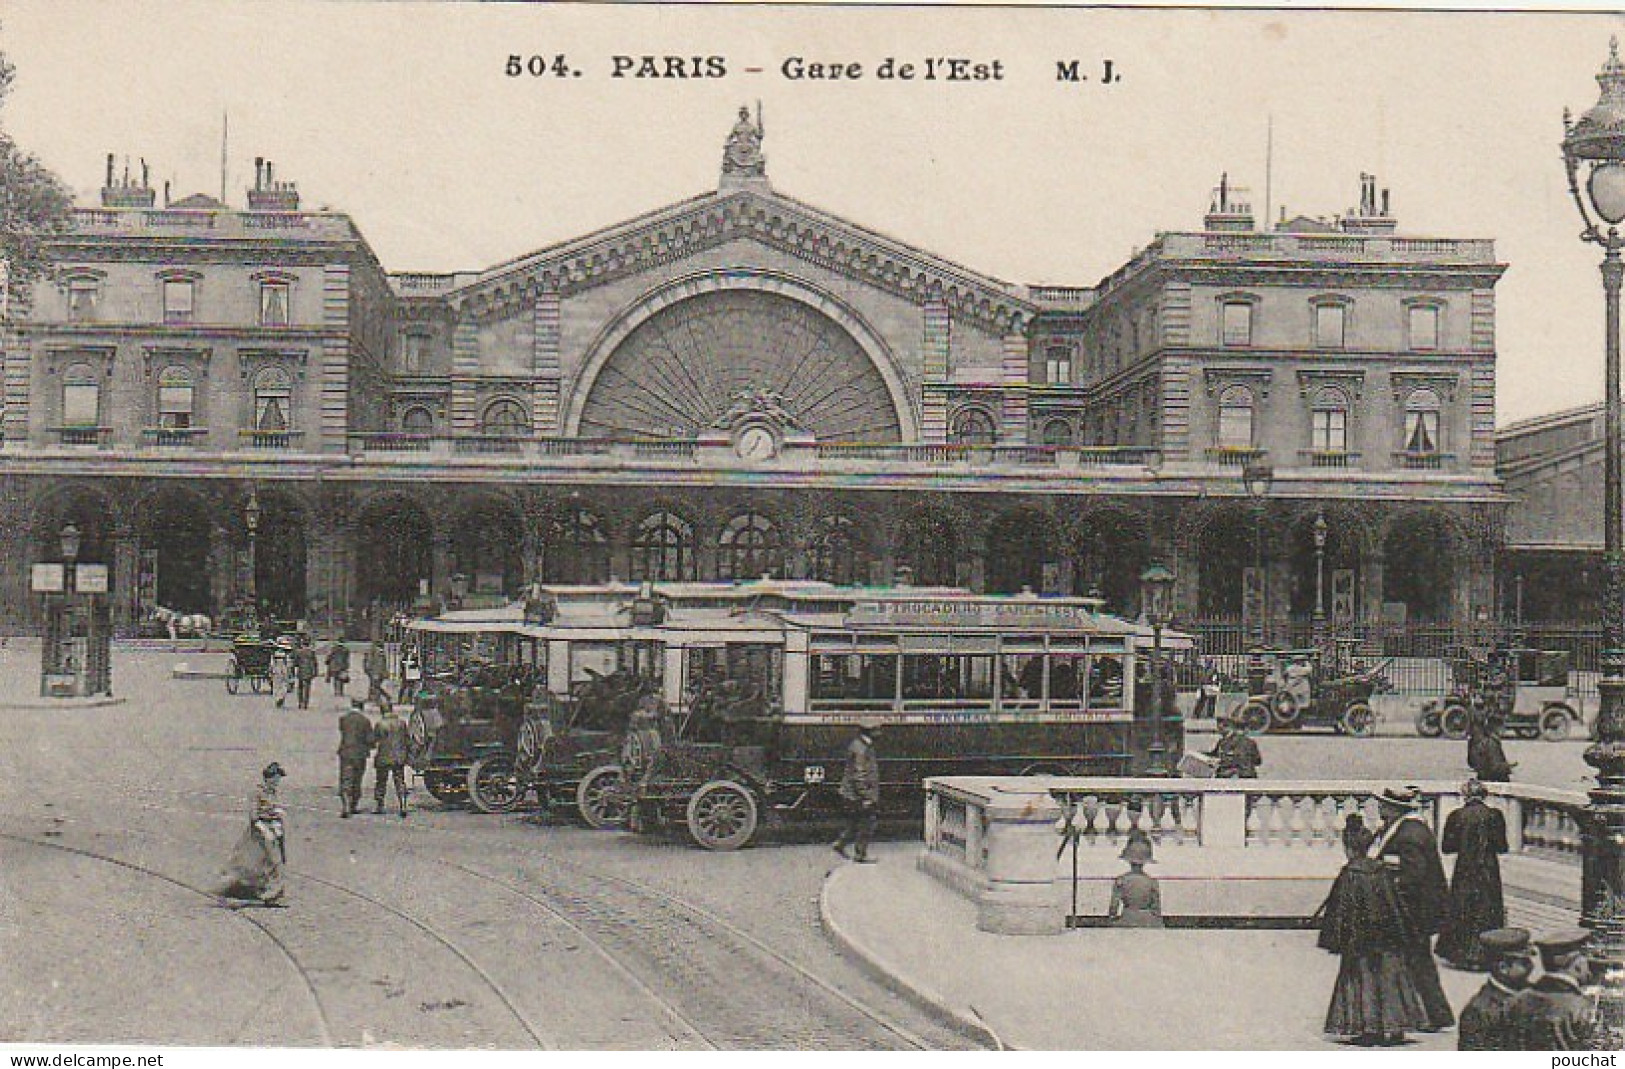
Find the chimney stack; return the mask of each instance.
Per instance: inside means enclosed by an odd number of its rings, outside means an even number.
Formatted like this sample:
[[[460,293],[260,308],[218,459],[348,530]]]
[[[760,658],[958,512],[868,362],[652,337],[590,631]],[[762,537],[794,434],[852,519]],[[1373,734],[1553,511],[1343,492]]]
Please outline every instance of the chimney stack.
[[[122,178],[115,177],[115,154],[108,152],[106,160],[105,183],[100,192],[102,206],[112,208],[152,208],[157,197],[148,184],[149,170],[145,160],[141,159],[141,178],[139,183],[132,181],[128,156],[125,162]]]
[[[274,166],[271,160],[256,156],[256,176],[254,188],[248,190],[248,206],[250,211],[297,211],[299,207],[299,195],[295,184],[290,182],[277,183],[274,179]]]
[[[1222,174],[1220,183],[1215,190],[1209,213],[1204,218],[1204,229],[1211,231],[1230,231],[1249,232],[1256,229],[1248,191],[1242,187],[1230,185],[1227,172]]]
[[[1346,233],[1366,235],[1378,235],[1393,234],[1398,223],[1390,213],[1390,201],[1389,190],[1383,189],[1379,198],[1377,176],[1363,172],[1359,175],[1361,185],[1360,206],[1357,212],[1351,211],[1340,220],[1341,229]]]

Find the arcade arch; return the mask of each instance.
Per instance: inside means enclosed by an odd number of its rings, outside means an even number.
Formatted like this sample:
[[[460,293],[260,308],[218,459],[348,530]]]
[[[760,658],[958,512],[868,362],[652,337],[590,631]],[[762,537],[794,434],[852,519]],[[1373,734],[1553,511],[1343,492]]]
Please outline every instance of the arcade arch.
[[[399,494],[385,494],[371,500],[362,507],[356,524],[355,549],[357,590],[362,606],[392,609],[408,606],[418,595],[422,585],[432,579],[432,523],[422,507],[409,497]]]

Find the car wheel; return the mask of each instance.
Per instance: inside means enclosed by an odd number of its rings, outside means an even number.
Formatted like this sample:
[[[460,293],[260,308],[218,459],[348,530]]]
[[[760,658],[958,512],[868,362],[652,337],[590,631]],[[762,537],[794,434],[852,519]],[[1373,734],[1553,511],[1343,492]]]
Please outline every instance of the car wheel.
[[[1470,720],[1470,713],[1466,707],[1459,705],[1450,705],[1445,707],[1440,716],[1441,729],[1444,736],[1452,740],[1462,740],[1467,737]]]
[[[508,813],[518,808],[528,793],[528,787],[517,778],[514,759],[508,754],[500,753],[481,757],[469,769],[466,780],[467,796],[477,810],[486,813]]]
[[[686,813],[687,825],[691,836],[698,845],[711,851],[732,851],[745,846],[755,834],[758,822],[758,808],[754,797],[748,788],[728,779],[704,783],[689,800]]]
[[[627,820],[627,807],[621,795],[621,768],[617,765],[605,765],[593,769],[582,778],[576,789],[576,807],[582,820],[588,827],[596,830],[625,824]]]
[[[1540,735],[1545,741],[1558,742],[1566,740],[1569,736],[1573,725],[1578,718],[1572,709],[1565,705],[1555,705],[1545,708],[1540,719]]]
[[[1366,702],[1355,702],[1346,707],[1338,723],[1348,735],[1360,738],[1369,737],[1375,733],[1377,719],[1374,709]]]

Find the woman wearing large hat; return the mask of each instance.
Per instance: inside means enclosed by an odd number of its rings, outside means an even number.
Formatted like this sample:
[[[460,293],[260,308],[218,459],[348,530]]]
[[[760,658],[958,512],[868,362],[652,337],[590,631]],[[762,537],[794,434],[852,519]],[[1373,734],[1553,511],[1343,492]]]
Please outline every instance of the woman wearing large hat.
[[[250,824],[236,844],[225,872],[225,884],[220,894],[225,898],[279,907],[285,904],[282,869],[285,861],[285,810],[278,797],[279,784],[286,774],[278,762],[271,762],[262,772],[262,782],[254,798]]]
[[[1385,823],[1369,854],[1387,864],[1393,874],[1410,935],[1404,959],[1429,1017],[1426,1031],[1437,1031],[1455,1024],[1454,1014],[1444,993],[1432,951],[1432,938],[1440,931],[1448,905],[1449,890],[1439,849],[1432,829],[1419,814],[1425,800],[1417,786],[1387,787],[1376,798]]]
[[[1144,871],[1146,865],[1155,861],[1152,842],[1144,831],[1134,830],[1130,835],[1119,857],[1130,865],[1130,870],[1115,879],[1108,915],[1114,926],[1164,928],[1161,910],[1159,882]]]

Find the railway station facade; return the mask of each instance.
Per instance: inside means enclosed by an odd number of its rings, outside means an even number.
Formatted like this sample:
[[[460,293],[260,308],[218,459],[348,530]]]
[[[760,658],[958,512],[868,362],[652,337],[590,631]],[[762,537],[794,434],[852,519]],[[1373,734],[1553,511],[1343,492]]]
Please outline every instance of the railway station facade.
[[[480,271],[428,275],[387,269],[347,215],[300,209],[297,190],[260,163],[244,208],[197,196],[160,206],[144,179],[107,173],[100,206],[81,208],[54,247],[57,276],[8,297],[0,458],[0,584],[7,628],[34,626],[30,564],[59,559],[59,531],[70,522],[81,532],[80,560],[108,563],[114,623],[129,628],[159,607],[217,615],[252,598],[267,612],[353,632],[402,607],[513,596],[535,581],[815,578],[847,583],[953,584],[990,592],[1100,593],[1117,612],[1137,613],[1140,571],[1153,559],[1173,566],[1180,619],[1288,623],[1321,608],[1336,626],[1467,622],[1496,610],[1506,501],[1496,475],[1494,287],[1502,271],[1491,240],[1400,236],[1385,193],[1361,175],[1360,208],[1334,221],[1300,218],[1261,225],[1239,191],[1222,182],[1199,229],[1166,232],[1094,286],[1019,285],[991,278],[784,195],[769,180],[759,132],[744,116],[728,140],[716,190]],[[1043,225],[1013,214],[1011,235]]]

